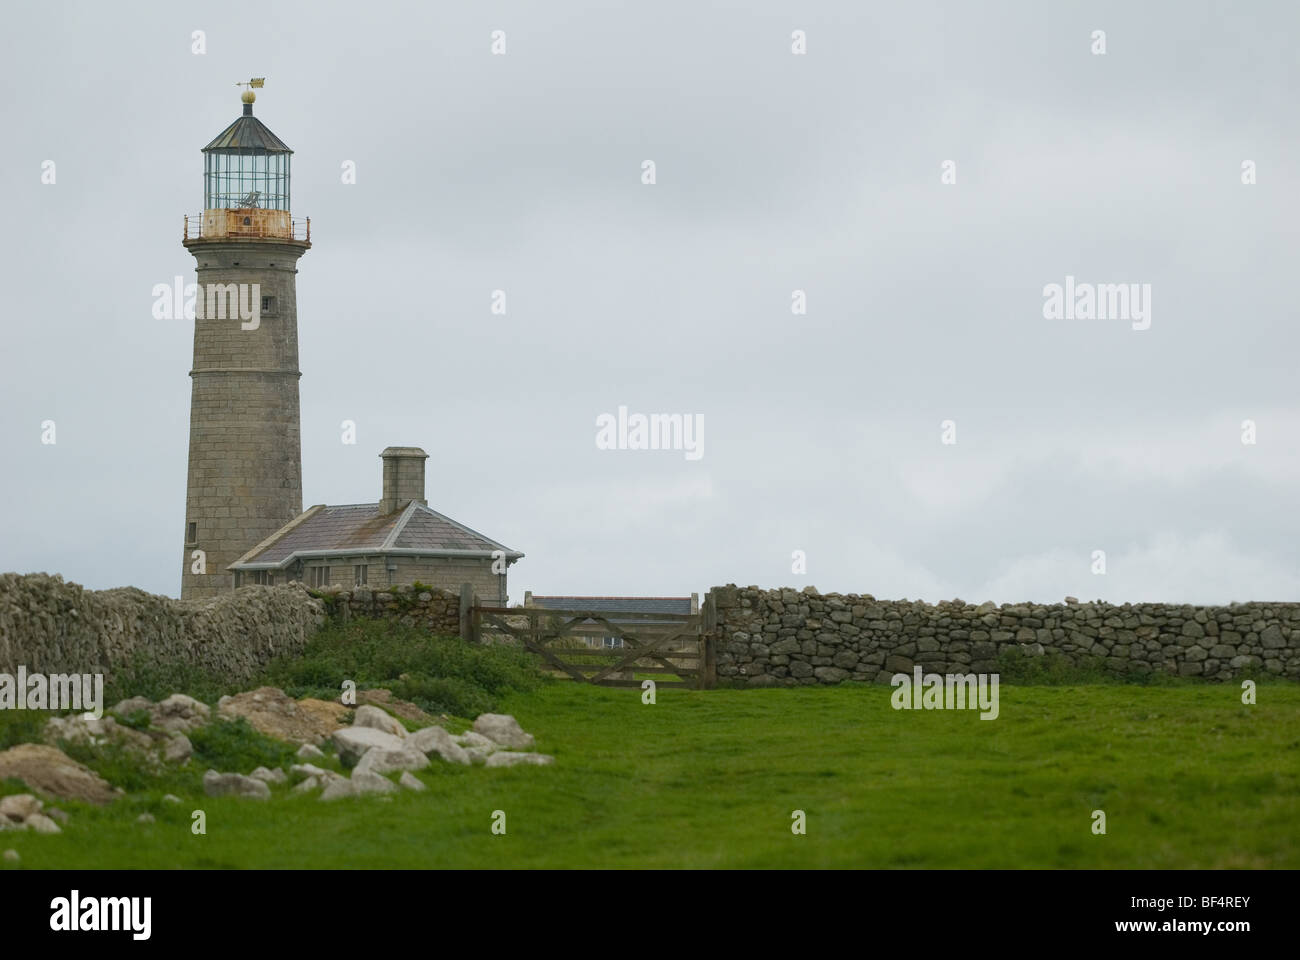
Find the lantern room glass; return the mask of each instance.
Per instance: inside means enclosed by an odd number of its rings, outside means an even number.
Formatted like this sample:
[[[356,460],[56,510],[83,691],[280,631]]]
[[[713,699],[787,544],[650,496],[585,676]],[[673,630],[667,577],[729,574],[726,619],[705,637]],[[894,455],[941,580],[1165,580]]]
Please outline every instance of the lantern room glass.
[[[205,152],[205,209],[248,209],[255,208],[288,211],[290,198],[290,153],[274,153],[232,150],[222,151],[215,150]]]

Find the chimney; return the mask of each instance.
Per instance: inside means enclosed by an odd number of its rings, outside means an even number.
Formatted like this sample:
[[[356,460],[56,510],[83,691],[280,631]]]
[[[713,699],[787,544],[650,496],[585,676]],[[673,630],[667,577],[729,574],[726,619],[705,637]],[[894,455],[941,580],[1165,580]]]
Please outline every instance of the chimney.
[[[425,460],[429,457],[422,449],[414,447],[388,447],[380,455],[383,461],[382,493],[379,508],[380,515],[392,513],[403,508],[412,500],[427,505],[424,492]]]

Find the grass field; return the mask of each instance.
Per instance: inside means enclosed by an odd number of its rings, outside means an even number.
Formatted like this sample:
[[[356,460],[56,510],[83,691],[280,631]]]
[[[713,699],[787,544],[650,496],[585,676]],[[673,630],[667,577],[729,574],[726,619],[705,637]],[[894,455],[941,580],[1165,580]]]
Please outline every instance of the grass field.
[[[0,847],[18,849],[23,867],[279,868],[718,867],[745,868],[1300,868],[1300,685],[1262,684],[1257,705],[1245,706],[1235,685],[1131,686],[1002,686],[1000,718],[983,722],[975,711],[894,711],[884,686],[659,692],[657,705],[642,705],[639,692],[557,682],[508,696],[498,707],[515,715],[557,765],[506,769],[463,768],[440,764],[418,774],[429,791],[324,803],[277,788],[271,802],[206,797],[191,787],[180,807],[160,801],[175,782],[123,798],[106,809],[59,803],[72,817],[61,836],[0,833]],[[807,834],[796,837],[790,828],[792,810],[806,811]],[[206,811],[207,835],[191,834],[191,810]],[[1107,835],[1092,834],[1092,810],[1107,814]],[[490,828],[496,810],[506,814],[506,834],[494,836]],[[146,810],[158,818],[152,826],[133,822]]]

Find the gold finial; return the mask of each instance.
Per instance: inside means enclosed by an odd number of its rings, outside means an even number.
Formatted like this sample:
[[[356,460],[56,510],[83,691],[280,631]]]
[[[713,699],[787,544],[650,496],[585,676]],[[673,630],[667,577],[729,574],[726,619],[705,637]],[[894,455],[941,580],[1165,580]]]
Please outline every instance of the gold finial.
[[[251,78],[250,81],[237,83],[236,86],[241,86],[246,88],[241,95],[241,101],[245,104],[251,104],[255,102],[256,96],[253,92],[253,88],[262,88],[264,85],[265,78]]]

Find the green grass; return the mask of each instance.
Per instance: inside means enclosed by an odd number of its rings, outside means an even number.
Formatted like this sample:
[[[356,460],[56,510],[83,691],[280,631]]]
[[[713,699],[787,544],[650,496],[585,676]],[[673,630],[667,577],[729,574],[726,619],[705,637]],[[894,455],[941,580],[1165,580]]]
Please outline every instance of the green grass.
[[[0,845],[20,851],[23,867],[288,868],[667,867],[1300,868],[1300,685],[1261,685],[1258,706],[1243,706],[1235,684],[1001,686],[1001,717],[985,722],[973,711],[893,711],[887,685],[708,691],[660,690],[657,705],[642,705],[640,691],[559,682],[501,695],[499,708],[515,714],[557,765],[494,770],[437,765],[418,774],[429,791],[327,804],[277,788],[271,802],[205,797],[197,787],[169,782],[184,804],[162,804],[162,786],[100,808],[59,803],[73,818],[59,837],[5,832]],[[807,812],[807,836],[791,834],[791,811]],[[1107,836],[1091,834],[1094,809],[1107,813]],[[191,810],[207,815],[207,835],[191,834]],[[506,811],[507,835],[489,831],[494,810]],[[158,817],[150,827],[132,822],[144,810]]]

